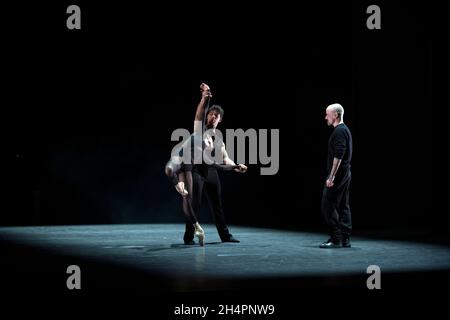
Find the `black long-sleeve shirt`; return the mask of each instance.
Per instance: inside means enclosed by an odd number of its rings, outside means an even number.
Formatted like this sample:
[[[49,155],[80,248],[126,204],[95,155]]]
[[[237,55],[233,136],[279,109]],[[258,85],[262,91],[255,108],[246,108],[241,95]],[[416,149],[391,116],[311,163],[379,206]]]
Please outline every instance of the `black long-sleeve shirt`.
[[[333,164],[334,158],[341,159],[341,163],[336,174],[335,178],[335,182],[344,181],[350,176],[350,172],[352,155],[353,149],[352,136],[350,130],[343,122],[334,128],[334,130],[329,139],[328,146],[328,152],[327,173],[330,174]]]

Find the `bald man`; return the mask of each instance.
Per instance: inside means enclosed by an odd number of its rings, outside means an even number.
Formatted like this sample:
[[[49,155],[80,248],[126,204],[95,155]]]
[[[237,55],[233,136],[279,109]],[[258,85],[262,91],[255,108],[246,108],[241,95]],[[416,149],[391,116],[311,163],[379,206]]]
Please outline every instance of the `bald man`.
[[[349,202],[349,189],[351,177],[352,140],[352,136],[350,130],[343,122],[344,109],[341,105],[336,103],[331,105],[326,108],[326,119],[328,126],[333,126],[334,130],[329,139],[328,146],[327,170],[328,174],[323,191],[322,202],[322,212],[328,225],[330,238],[319,246],[322,248],[332,248],[351,247],[350,240],[350,236],[352,228],[351,217],[351,212]]]

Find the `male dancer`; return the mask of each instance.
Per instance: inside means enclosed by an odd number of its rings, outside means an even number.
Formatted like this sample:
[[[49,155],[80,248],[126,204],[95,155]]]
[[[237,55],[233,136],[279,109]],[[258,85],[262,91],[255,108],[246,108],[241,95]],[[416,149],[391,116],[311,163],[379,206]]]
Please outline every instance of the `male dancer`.
[[[221,195],[221,187],[217,170],[244,172],[248,169],[244,164],[237,165],[229,158],[222,140],[215,135],[215,130],[219,122],[221,122],[223,115],[223,109],[217,105],[208,108],[211,95],[210,89],[205,83],[200,86],[202,97],[197,107],[194,123],[194,133],[186,143],[194,146],[191,152],[190,164],[180,163],[177,153],[173,156],[166,166],[166,173],[173,183],[176,189],[183,197],[183,210],[187,218],[186,229],[184,240],[185,244],[196,244],[193,240],[194,234],[198,237],[201,245],[203,245],[205,236],[203,230],[198,223],[195,213],[199,208],[201,203],[203,190],[205,190],[213,212],[217,229],[220,237],[223,242],[240,242],[230,234],[226,225],[222,206]],[[201,153],[206,159],[200,163],[195,163],[193,158],[195,153],[195,147],[201,146]],[[197,142],[198,138],[202,141],[198,144]],[[218,151],[216,156],[215,154],[216,148]],[[219,162],[213,161],[219,158]]]

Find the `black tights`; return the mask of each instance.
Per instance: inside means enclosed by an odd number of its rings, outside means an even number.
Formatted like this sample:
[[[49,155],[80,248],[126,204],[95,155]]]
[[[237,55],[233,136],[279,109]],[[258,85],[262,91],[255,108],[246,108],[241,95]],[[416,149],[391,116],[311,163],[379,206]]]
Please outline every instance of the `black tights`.
[[[182,203],[183,213],[186,217],[187,221],[193,225],[198,222],[192,206],[193,182],[192,173],[189,167],[185,166],[182,164],[178,164],[172,159],[166,164],[165,171],[167,176],[174,186],[179,182],[184,182],[185,188],[188,192],[188,195],[182,197]]]
[[[181,157],[176,157],[172,157],[166,165],[165,170],[166,175],[175,187],[179,182],[184,182],[185,188],[188,192],[188,195],[182,197],[182,202],[183,212],[188,222],[193,225],[198,222],[195,212],[192,205],[193,189],[193,182],[192,171],[193,165],[185,164],[181,163]],[[208,167],[218,169],[224,171],[230,171],[239,167],[236,165],[213,164]]]
[[[211,209],[219,236],[223,242],[231,238],[231,235],[226,224],[223,207],[221,192],[221,184],[217,168],[210,166],[199,166],[194,169],[192,173],[193,177],[193,208],[196,212],[200,208],[203,194],[205,192]],[[187,223],[184,238],[186,242],[191,241],[194,237],[194,228]]]

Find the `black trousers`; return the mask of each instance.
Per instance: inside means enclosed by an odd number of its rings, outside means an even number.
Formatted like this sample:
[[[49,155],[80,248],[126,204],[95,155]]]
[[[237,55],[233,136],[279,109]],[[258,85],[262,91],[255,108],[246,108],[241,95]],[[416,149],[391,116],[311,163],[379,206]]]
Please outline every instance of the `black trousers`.
[[[329,233],[332,238],[337,240],[342,238],[350,236],[352,228],[351,213],[349,201],[349,190],[351,179],[349,174],[347,179],[340,183],[335,183],[333,187],[329,188],[324,186],[322,198],[322,212],[329,229]]]
[[[192,171],[193,179],[193,185],[192,206],[195,213],[198,217],[198,211],[201,205],[203,193],[205,191],[214,219],[219,236],[222,241],[229,239],[231,235],[226,224],[222,202],[221,191],[221,185],[217,169],[210,166],[202,165],[197,167]],[[191,241],[194,237],[194,228],[192,224],[186,223],[186,230],[184,236],[184,241]]]

